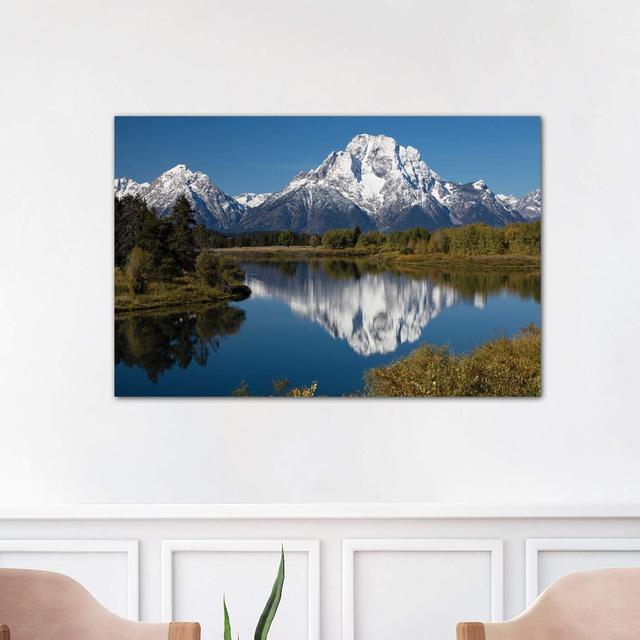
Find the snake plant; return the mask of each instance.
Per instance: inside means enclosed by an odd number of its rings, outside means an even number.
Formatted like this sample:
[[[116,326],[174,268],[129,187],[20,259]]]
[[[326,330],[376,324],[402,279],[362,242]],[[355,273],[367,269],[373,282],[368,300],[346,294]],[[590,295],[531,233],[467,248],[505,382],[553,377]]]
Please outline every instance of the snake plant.
[[[284,582],[285,572],[285,560],[284,551],[282,547],[279,567],[273,587],[264,609],[259,619],[254,635],[254,640],[267,640],[269,631],[279,605],[281,599]],[[226,603],[226,598],[223,598],[224,622],[224,640],[232,640],[230,619]]]

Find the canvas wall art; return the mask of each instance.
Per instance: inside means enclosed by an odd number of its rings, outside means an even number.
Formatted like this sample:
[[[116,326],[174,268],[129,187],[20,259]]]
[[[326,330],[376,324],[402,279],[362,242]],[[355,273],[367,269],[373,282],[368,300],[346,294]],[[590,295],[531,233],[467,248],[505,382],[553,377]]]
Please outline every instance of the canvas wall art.
[[[541,395],[541,121],[536,117],[120,117],[115,118],[114,266],[115,270],[115,392],[116,396],[353,397],[533,397]]]

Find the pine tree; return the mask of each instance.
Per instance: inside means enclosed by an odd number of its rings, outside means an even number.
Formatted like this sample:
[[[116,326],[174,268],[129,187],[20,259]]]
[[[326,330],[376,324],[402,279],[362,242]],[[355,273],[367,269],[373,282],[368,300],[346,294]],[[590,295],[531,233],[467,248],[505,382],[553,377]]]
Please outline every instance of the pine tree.
[[[181,195],[175,201],[170,219],[172,226],[172,232],[169,241],[169,247],[178,266],[185,271],[193,271],[195,267],[196,251],[196,247],[194,235],[195,219],[192,207],[185,195]]]
[[[127,257],[135,245],[139,243],[142,230],[149,217],[155,218],[155,214],[148,208],[143,198],[136,196],[127,195],[120,200],[116,198],[114,204],[115,231],[114,244],[114,256],[116,266],[121,266],[125,264]]]

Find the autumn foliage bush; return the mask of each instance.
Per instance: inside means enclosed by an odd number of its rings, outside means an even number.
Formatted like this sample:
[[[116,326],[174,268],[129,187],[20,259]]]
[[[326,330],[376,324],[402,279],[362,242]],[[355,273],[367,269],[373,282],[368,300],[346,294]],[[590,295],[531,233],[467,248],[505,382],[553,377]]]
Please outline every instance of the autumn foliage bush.
[[[375,396],[432,397],[493,397],[516,396],[532,397],[541,395],[541,330],[531,324],[511,339],[503,337],[482,344],[466,355],[454,355],[449,348],[429,345],[422,345],[405,358],[385,367],[369,369],[365,377],[367,395]]]

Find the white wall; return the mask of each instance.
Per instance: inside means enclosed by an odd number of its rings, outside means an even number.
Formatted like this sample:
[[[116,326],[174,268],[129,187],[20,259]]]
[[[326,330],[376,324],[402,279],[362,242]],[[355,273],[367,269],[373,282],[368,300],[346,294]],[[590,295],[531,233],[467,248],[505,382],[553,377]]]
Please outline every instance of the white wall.
[[[638,7],[637,1],[426,1],[390,0],[302,2],[287,1],[144,0],[107,2],[25,0],[2,3],[0,10],[0,175],[3,181],[0,226],[0,368],[2,477],[0,503],[49,502],[525,501],[634,501],[640,485],[637,372],[639,291],[636,258],[639,228]],[[241,113],[541,114],[544,119],[544,399],[528,401],[339,401],[125,400],[113,399],[112,296],[112,119],[114,114],[237,114]]]

